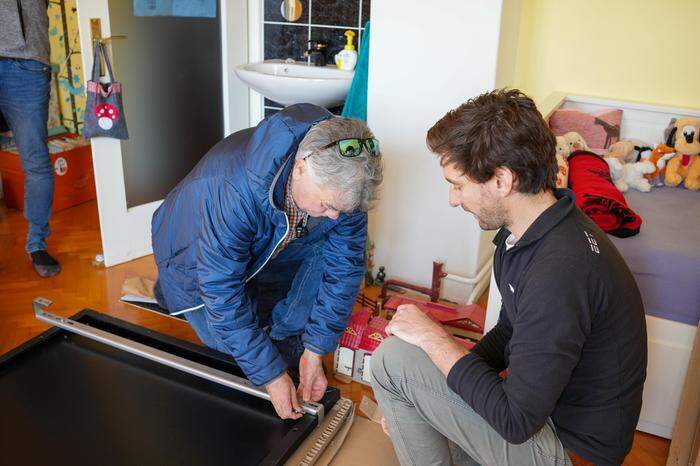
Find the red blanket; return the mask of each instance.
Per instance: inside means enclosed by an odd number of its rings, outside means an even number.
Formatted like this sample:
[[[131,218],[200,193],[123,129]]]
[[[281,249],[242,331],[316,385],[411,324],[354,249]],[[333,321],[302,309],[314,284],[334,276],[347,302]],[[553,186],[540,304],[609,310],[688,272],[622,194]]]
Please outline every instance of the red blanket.
[[[629,208],[623,195],[612,182],[608,165],[603,158],[596,154],[586,151],[576,151],[569,156],[569,187],[576,193],[576,205],[593,220],[603,231],[618,237],[628,237],[638,234],[642,221],[641,217]]]

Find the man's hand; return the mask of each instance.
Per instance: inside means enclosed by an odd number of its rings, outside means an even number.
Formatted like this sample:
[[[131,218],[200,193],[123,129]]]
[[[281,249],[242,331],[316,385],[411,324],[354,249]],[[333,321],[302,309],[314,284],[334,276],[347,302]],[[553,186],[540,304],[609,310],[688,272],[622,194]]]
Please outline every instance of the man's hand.
[[[301,357],[299,365],[300,378],[300,382],[297,393],[300,398],[306,402],[311,401],[318,402],[323,396],[328,384],[323,369],[322,360],[322,356],[305,349]]]
[[[278,416],[283,419],[299,419],[302,415],[302,410],[296,395],[296,390],[293,382],[290,376],[286,372],[265,386],[271,398],[275,410]]]
[[[386,333],[397,337],[420,348],[424,351],[443,374],[447,377],[454,364],[465,355],[469,353],[467,349],[455,341],[440,324],[433,320],[416,306],[411,304],[398,306],[396,313],[386,328]]]
[[[394,335],[403,340],[409,343],[422,348],[430,340],[450,338],[442,326],[433,320],[416,306],[411,304],[398,306],[397,311],[387,326],[385,331],[389,335]]]

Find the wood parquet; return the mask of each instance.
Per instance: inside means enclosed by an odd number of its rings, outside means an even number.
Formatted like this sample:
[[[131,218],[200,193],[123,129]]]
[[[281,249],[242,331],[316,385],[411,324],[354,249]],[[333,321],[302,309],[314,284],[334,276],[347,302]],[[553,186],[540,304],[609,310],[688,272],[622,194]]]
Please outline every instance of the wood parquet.
[[[26,225],[21,213],[6,208],[0,200],[0,355],[44,331],[49,326],[34,319],[30,302],[35,296],[43,296],[55,302],[49,311],[64,316],[69,316],[86,307],[179,338],[199,343],[195,334],[186,323],[137,309],[119,302],[121,284],[125,278],[132,276],[155,278],[156,270],[151,256],[107,269],[93,265],[95,254],[102,252],[96,203],[90,202],[54,214],[51,223],[53,233],[49,240],[49,250],[61,263],[63,270],[58,276],[47,279],[39,278],[33,270],[23,249],[26,232]],[[665,464],[670,444],[668,440],[637,432],[632,450],[624,464],[628,466],[656,466]],[[343,383],[331,378],[330,383],[340,389],[343,395],[358,403],[363,394],[371,395],[371,389],[358,383]],[[332,358],[328,357],[325,364],[332,368]]]

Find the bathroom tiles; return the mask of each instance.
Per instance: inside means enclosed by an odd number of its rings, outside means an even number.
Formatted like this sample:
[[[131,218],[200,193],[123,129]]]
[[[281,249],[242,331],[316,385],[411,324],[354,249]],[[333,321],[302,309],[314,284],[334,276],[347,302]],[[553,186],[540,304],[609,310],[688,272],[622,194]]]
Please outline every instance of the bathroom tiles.
[[[283,105],[277,102],[271,100],[267,98],[264,98],[264,106],[267,107],[279,108],[283,107]]]
[[[268,106],[266,105],[264,109],[264,117],[267,118],[275,114],[281,110],[281,106],[277,107]],[[343,105],[335,107],[328,109],[328,110],[335,115],[340,115],[343,109]],[[270,102],[275,103],[267,99],[266,98],[266,102]],[[276,104],[279,105],[281,104]]]
[[[361,23],[360,21],[361,27],[364,27],[366,24],[370,19],[370,0],[362,0]]]
[[[320,25],[331,25],[357,28],[359,25],[359,16],[360,0],[312,0],[311,24]]]
[[[264,59],[281,59],[292,58],[296,60],[303,60],[303,54],[307,48],[309,37],[308,27],[296,25],[264,24]]]
[[[275,108],[265,107],[264,110],[264,117],[267,118],[279,112],[280,110],[280,108]]]

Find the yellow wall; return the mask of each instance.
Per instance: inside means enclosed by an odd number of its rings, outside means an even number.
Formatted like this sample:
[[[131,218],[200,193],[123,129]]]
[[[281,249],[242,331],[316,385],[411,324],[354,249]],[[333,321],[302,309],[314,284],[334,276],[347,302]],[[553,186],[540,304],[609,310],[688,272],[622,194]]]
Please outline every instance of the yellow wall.
[[[530,94],[539,102],[553,91],[558,91],[673,106],[700,108],[700,0],[524,0],[515,79],[515,85]]]
[[[83,79],[82,65],[76,8],[76,0],[62,0],[63,8],[55,2],[50,2],[47,12],[49,20],[49,36],[51,48],[51,63],[58,67],[58,102],[63,126],[72,132],[78,132],[82,127],[85,104],[85,90]],[[72,79],[68,77],[68,63],[65,45],[67,41],[69,48]],[[77,125],[73,120],[71,104],[75,100]],[[66,28],[64,29],[62,13],[64,10],[66,15]]]

